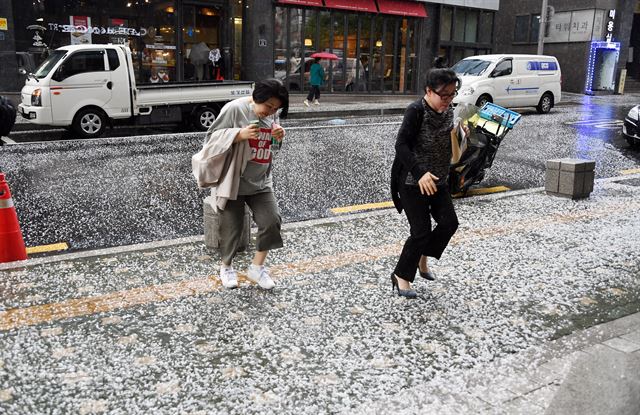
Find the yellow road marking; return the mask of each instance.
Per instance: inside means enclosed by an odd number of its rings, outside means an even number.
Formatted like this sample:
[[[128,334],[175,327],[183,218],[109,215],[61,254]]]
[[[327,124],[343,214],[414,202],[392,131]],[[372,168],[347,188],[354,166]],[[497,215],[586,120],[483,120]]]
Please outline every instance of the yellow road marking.
[[[141,305],[199,295],[220,290],[221,285],[218,279],[213,277],[203,277],[177,282],[141,287],[90,297],[85,297],[66,300],[61,302],[0,311],[0,331],[4,331],[33,325],[128,308]],[[584,210],[554,214],[515,221],[498,226],[475,229],[469,229],[455,235],[450,245],[456,245],[477,240],[532,231],[539,231],[541,227],[580,221],[590,221],[622,212],[640,209],[640,201],[626,201],[602,206],[592,210]],[[311,258],[291,263],[276,265],[271,267],[272,273],[280,279],[300,274],[331,270],[350,265],[370,262],[385,258],[399,256],[404,242],[399,242]],[[245,281],[245,275],[238,275]]]
[[[497,186],[493,187],[487,188],[482,188],[472,189],[467,192],[466,196],[473,196],[489,194],[503,192],[511,190],[509,187],[503,186]],[[457,198],[463,197],[462,193],[458,193],[451,196]]]
[[[620,171],[621,174],[626,175],[640,173],[640,168],[635,168],[633,169],[628,169]]]
[[[390,208],[394,206],[392,201],[387,201],[383,202],[371,203],[341,207],[331,209],[331,213],[337,214],[350,213],[368,210],[373,210],[377,209]],[[481,195],[509,191],[510,188],[503,186],[494,186],[496,187],[473,189],[468,191],[467,196]],[[462,193],[459,193],[452,196],[456,198],[462,197]]]
[[[332,208],[331,212],[335,214],[350,213],[359,211],[389,208],[394,206],[392,201],[386,201],[384,202],[370,203],[336,208]]]
[[[59,243],[46,245],[42,245],[33,247],[27,247],[26,250],[27,254],[34,254],[55,251],[60,251],[68,249],[68,244],[64,242]]]

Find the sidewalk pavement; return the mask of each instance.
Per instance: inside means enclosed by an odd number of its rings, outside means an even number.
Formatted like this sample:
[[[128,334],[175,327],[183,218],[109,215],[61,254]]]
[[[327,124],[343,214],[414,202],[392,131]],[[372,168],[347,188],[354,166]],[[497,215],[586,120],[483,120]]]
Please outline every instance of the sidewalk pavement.
[[[590,198],[576,201],[545,195],[542,188],[460,199],[455,202],[461,226],[441,260],[430,263],[438,278],[435,282],[414,281],[420,298],[411,301],[392,294],[389,277],[409,230],[405,218],[390,208],[284,225],[285,247],[270,253],[268,262],[277,287],[268,293],[242,278],[238,290],[224,290],[215,276],[220,256],[204,246],[202,237],[33,259],[0,267],[0,413],[23,414],[57,413],[197,414],[226,413],[318,413],[557,414],[637,414],[640,407],[640,238],[640,173],[598,180]],[[251,254],[240,254],[235,265],[242,274],[250,262]]]

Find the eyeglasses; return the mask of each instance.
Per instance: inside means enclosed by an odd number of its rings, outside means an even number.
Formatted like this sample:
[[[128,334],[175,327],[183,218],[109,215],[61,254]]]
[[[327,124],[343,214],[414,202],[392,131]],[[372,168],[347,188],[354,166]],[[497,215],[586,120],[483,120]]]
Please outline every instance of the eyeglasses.
[[[437,92],[439,91],[432,90],[432,92],[439,96],[441,99],[446,100],[450,100],[457,96],[458,92],[457,90],[450,94],[444,94]]]

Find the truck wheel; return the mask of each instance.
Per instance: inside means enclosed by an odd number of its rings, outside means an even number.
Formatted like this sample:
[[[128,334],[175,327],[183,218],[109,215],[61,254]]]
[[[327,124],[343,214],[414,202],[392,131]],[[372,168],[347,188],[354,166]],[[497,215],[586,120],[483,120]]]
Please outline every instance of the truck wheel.
[[[481,95],[476,102],[476,106],[479,108],[481,108],[487,103],[492,101],[491,97],[489,95],[483,94],[485,95]]]
[[[553,98],[551,94],[547,92],[547,93],[543,94],[536,108],[537,112],[541,114],[545,114],[548,113],[553,106]]]
[[[200,131],[207,131],[216,119],[216,112],[212,109],[208,107],[199,107],[193,114],[192,122],[195,128]]]
[[[107,118],[102,110],[95,108],[87,108],[78,112],[74,118],[72,125],[73,130],[83,138],[96,138],[102,135],[106,127]]]

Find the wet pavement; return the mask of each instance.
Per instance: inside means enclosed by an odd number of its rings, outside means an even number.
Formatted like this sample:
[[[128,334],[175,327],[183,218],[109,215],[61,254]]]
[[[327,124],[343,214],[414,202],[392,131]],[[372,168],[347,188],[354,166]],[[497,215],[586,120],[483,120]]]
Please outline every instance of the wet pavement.
[[[93,249],[193,236],[202,234],[202,200],[208,192],[198,190],[190,171],[190,157],[200,149],[204,137],[202,133],[167,134],[80,141],[64,141],[4,146],[1,152],[0,165],[7,175],[27,246],[32,247],[63,242],[73,250]],[[306,108],[301,100],[292,99],[292,112],[309,114],[310,120],[291,119],[284,123],[289,133],[282,150],[274,157],[274,185],[284,222],[293,222],[333,216],[332,208],[388,201],[389,170],[393,158],[395,138],[402,116],[348,117],[351,110],[369,108],[375,110],[404,107],[413,97],[396,97],[386,102],[336,96],[322,101],[321,111],[333,109],[333,118],[316,117],[320,111],[317,107]],[[638,166],[640,152],[628,149],[616,124],[589,123],[607,109],[612,117],[624,111],[635,98],[627,96],[587,97],[574,95],[547,115],[539,115],[529,109],[522,110],[523,117],[502,143],[492,168],[486,172],[482,187],[505,186],[513,190],[543,186],[545,160],[566,157],[590,158],[596,161],[596,178],[611,177]]]
[[[16,414],[65,413],[190,413],[454,413],[543,413],[546,408],[570,402],[576,373],[572,363],[584,355],[570,355],[606,341],[612,350],[626,347],[625,358],[635,363],[639,343],[636,337],[621,338],[640,331],[640,283],[640,239],[640,173],[598,180],[589,199],[575,201],[545,195],[539,188],[455,201],[461,226],[442,259],[431,263],[439,278],[434,282],[416,281],[419,299],[410,301],[391,294],[389,277],[408,231],[405,217],[391,209],[287,224],[284,231],[285,247],[270,254],[268,262],[278,287],[268,293],[243,280],[238,290],[223,290],[215,277],[219,255],[205,248],[201,238],[55,256],[0,266],[0,401],[0,412]],[[241,254],[235,266],[244,272],[251,255]],[[583,329],[614,320],[614,329]]]

